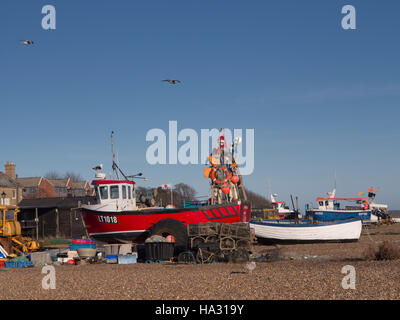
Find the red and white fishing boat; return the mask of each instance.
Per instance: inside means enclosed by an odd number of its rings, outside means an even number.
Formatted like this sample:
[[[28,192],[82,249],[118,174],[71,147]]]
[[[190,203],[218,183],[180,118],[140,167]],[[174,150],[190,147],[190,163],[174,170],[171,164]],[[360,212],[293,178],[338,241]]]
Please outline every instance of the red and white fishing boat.
[[[171,235],[176,247],[187,248],[187,225],[191,224],[211,222],[218,222],[229,223],[250,221],[251,209],[249,204],[237,201],[187,208],[155,207],[141,207],[137,205],[134,178],[139,178],[139,175],[127,177],[115,163],[113,154],[113,169],[118,178],[113,180],[107,179],[105,174],[100,173],[101,167],[93,168],[97,171],[96,179],[91,181],[96,193],[97,203],[81,206],[83,219],[90,237],[105,242],[131,241],[141,242],[150,235],[158,234],[166,237]],[[118,179],[121,173],[123,179]]]
[[[270,194],[272,208],[278,213],[279,219],[282,219],[289,218],[293,215],[296,213],[294,211],[289,209],[289,208],[284,201],[278,201],[276,200],[277,194]]]

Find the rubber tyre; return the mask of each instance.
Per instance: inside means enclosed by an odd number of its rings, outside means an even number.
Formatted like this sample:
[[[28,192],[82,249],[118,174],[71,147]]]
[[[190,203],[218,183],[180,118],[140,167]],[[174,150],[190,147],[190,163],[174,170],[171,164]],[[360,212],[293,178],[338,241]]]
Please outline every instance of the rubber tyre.
[[[156,235],[165,236],[166,234],[171,235],[175,238],[175,244],[174,255],[176,256],[183,251],[187,251],[188,245],[188,238],[187,227],[181,222],[177,220],[173,219],[163,219],[156,223],[151,229],[151,235]]]

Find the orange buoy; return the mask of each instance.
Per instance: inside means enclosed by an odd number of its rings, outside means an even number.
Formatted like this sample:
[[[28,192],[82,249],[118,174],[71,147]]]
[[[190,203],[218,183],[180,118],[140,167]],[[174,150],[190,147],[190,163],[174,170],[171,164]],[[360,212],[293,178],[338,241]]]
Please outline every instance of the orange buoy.
[[[231,179],[232,183],[237,184],[239,180],[238,176],[235,175],[231,177]]]
[[[209,157],[209,161],[212,166],[218,166],[220,163],[219,159],[210,155]]]
[[[208,167],[204,169],[204,176],[205,178],[209,178],[210,176],[210,174],[212,167]]]
[[[228,194],[230,191],[230,187],[229,187],[225,186],[227,187],[222,187],[221,189],[224,194]]]

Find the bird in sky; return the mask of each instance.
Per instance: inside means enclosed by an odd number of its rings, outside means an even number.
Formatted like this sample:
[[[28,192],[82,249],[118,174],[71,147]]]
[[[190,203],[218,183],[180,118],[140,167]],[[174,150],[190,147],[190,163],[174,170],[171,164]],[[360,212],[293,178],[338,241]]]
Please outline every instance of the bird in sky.
[[[181,83],[181,81],[179,80],[175,80],[168,79],[164,80],[161,80],[167,82],[171,84]]]
[[[23,43],[22,44],[26,45],[30,45],[34,44],[34,41],[28,40],[19,40]]]

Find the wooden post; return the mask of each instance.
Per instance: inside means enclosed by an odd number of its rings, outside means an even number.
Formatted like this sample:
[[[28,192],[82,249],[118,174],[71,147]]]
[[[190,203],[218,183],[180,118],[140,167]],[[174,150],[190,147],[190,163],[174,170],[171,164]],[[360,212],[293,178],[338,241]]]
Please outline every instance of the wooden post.
[[[241,181],[240,186],[242,190],[242,192],[244,199],[244,201],[247,202],[247,196],[245,188],[243,183],[243,179],[242,175],[238,172],[240,181],[240,183]]]
[[[72,240],[72,233],[73,235],[72,228],[72,207],[70,210],[70,237]]]
[[[88,230],[84,221],[82,213],[82,209],[80,209],[81,216],[81,220],[83,227],[85,231],[86,237],[89,238],[90,238],[89,235]]]
[[[56,238],[59,238],[59,212],[58,208],[55,209],[56,213]]]
[[[35,208],[35,215],[36,231],[36,240],[40,239],[39,238],[39,223],[38,212],[38,208]]]

